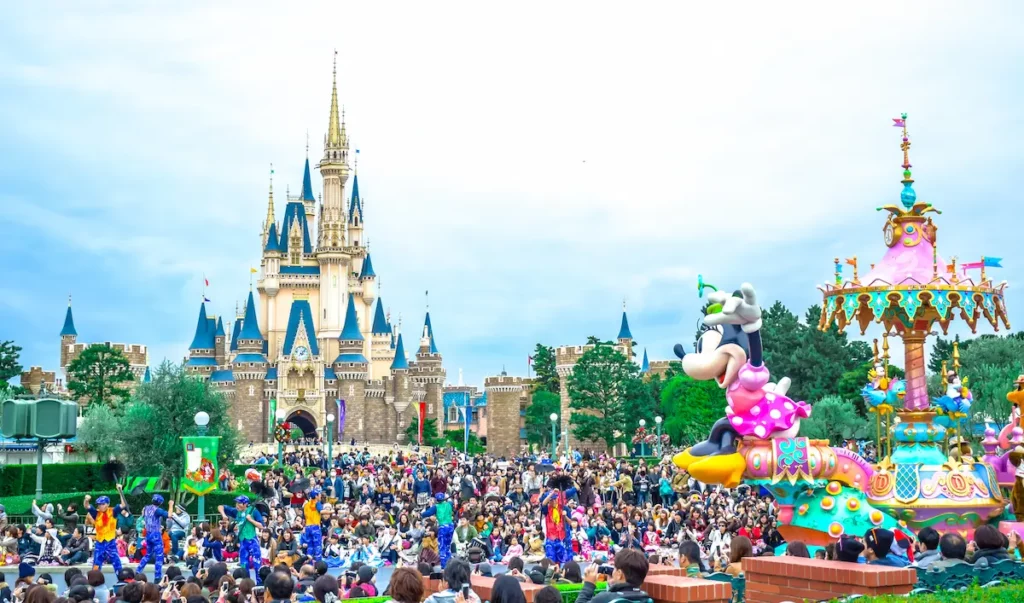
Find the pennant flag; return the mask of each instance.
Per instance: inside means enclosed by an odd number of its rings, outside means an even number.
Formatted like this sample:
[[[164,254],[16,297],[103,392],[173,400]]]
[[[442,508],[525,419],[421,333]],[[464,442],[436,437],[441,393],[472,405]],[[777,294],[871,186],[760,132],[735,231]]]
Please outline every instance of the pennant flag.
[[[528,364],[531,365],[532,365],[534,358],[532,355],[528,355]]]
[[[894,127],[905,127],[905,120],[902,118],[892,118],[894,123]]]
[[[856,266],[857,262],[856,258],[845,258],[845,263],[852,266]]]
[[[203,298],[205,303],[210,303],[210,299],[204,296]]]
[[[1001,258],[989,257],[983,257],[982,261],[976,262],[961,263],[961,269],[965,272],[969,269],[992,268],[1001,268]]]
[[[209,281],[204,276],[204,282],[207,287],[209,286]]]
[[[258,270],[256,268],[252,267],[250,268],[250,272],[254,274],[258,272]]]
[[[356,154],[359,154],[360,152],[360,150],[358,149],[355,150]]]

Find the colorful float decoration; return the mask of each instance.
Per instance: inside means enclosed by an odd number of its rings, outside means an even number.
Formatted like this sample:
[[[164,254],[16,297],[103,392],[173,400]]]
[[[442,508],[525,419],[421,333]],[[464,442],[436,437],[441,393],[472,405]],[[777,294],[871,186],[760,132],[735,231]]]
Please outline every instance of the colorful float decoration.
[[[877,453],[881,461],[874,465],[848,447],[798,436],[800,421],[813,411],[809,404],[788,398],[789,379],[771,383],[761,348],[761,312],[752,286],[745,284],[734,295],[721,292],[699,279],[699,295],[712,288],[695,353],[676,346],[685,373],[697,380],[715,380],[727,393],[726,417],[716,422],[707,440],[675,456],[673,462],[702,482],[734,487],[742,481],[768,489],[780,504],[779,529],[784,538],[822,546],[846,534],[860,536],[875,526],[904,532],[930,526],[940,531],[972,532],[975,526],[1000,518],[1006,505],[994,470],[958,447],[955,456],[945,454],[947,428],[956,433],[970,409],[971,395],[958,372],[958,359],[947,376],[947,393],[932,405],[926,389],[924,345],[936,322],[944,332],[957,316],[974,330],[982,316],[997,330],[1000,322],[1009,329],[1004,302],[1005,282],[995,285],[986,275],[986,268],[1000,267],[997,257],[966,264],[946,263],[938,254],[935,224],[928,214],[940,212],[929,204],[918,201],[911,178],[906,113],[893,121],[902,129],[903,172],[901,204],[878,208],[889,212],[882,230],[887,253],[860,278],[856,257],[844,261],[853,268],[852,280],[843,280],[841,262],[835,258],[835,281],[821,287],[825,300],[818,327],[823,330],[836,326],[840,331],[857,322],[863,334],[871,323],[883,324],[883,350],[875,346],[875,364],[861,393],[869,411],[876,417]],[[905,352],[905,381],[889,377],[889,336],[901,338]]]

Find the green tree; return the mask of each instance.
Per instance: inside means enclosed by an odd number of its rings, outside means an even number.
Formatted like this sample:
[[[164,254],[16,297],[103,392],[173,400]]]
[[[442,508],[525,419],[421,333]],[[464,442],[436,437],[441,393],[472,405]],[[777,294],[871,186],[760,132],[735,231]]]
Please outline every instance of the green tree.
[[[120,444],[122,430],[121,419],[110,407],[100,404],[96,404],[85,409],[82,422],[78,429],[77,439],[96,455],[100,462],[105,462],[113,457],[117,457],[121,449]]]
[[[765,363],[773,375],[777,379],[783,376],[789,376],[793,382],[793,386],[797,386],[797,381],[794,377],[793,358],[794,351],[800,347],[802,332],[806,327],[800,323],[798,317],[794,314],[780,302],[776,301],[773,305],[763,312],[761,330]],[[790,395],[794,393],[791,388]]]
[[[632,433],[639,417],[627,414],[651,407],[649,391],[641,379],[638,366],[608,344],[591,337],[589,341],[596,342],[593,347],[581,356],[569,378],[568,387],[572,412],[570,419],[573,435],[582,441],[603,441],[609,449],[617,442],[625,441]]]
[[[691,445],[704,440],[708,437],[711,428],[717,420],[725,416],[726,401],[724,391],[713,381],[697,381],[682,373],[673,377],[667,381],[661,393],[660,408],[665,417],[664,430],[675,444]]]
[[[980,414],[1000,422],[1007,421],[1012,406],[1006,399],[1006,393],[1012,389],[1015,379],[1024,372],[1024,340],[1015,334],[1005,337],[992,336],[975,338],[965,350],[965,342],[961,342],[961,377],[968,377],[968,385],[973,394],[972,414]]]
[[[873,367],[873,359],[865,362],[853,369],[843,373],[836,385],[836,395],[855,406],[860,416],[866,416],[867,412],[861,391],[868,382],[868,373]],[[904,371],[897,366],[889,365],[889,378],[900,379],[905,377]]]
[[[560,404],[560,396],[553,392],[545,390],[537,390],[533,392],[531,402],[525,410],[524,422],[527,442],[532,445],[536,445],[542,449],[551,445],[551,429],[552,423],[549,416],[553,413],[560,415],[561,411]],[[561,421],[555,421],[556,438],[561,438]]]
[[[125,464],[131,474],[157,474],[169,481],[176,492],[185,457],[181,437],[198,434],[193,417],[200,411],[208,412],[210,420],[206,433],[211,436],[220,436],[218,460],[222,464],[232,462],[237,457],[240,435],[231,422],[228,404],[224,396],[212,389],[207,381],[193,378],[186,373],[183,366],[165,362],[156,369],[151,382],[140,385],[130,403],[124,407],[120,422],[120,431],[117,458]]]
[[[799,435],[815,439],[826,439],[834,444],[838,444],[849,438],[864,438],[873,437],[875,432],[875,426],[859,415],[852,404],[835,395],[830,395],[822,398],[812,405],[811,417],[801,420]]]
[[[0,383],[5,383],[14,377],[20,375],[23,369],[19,362],[21,347],[15,345],[13,341],[9,340],[7,341],[0,341]]]
[[[444,436],[440,440],[439,445],[454,447],[457,450],[462,450],[466,442],[464,439],[465,435],[463,429],[445,430]],[[486,451],[486,447],[475,433],[470,432],[468,442],[468,454],[484,454]]]
[[[423,446],[434,446],[439,445],[440,438],[436,418],[426,418],[423,425]],[[415,444],[419,441],[419,432],[418,419],[414,417],[404,432],[408,442]]]
[[[106,344],[96,344],[86,348],[67,366],[68,382],[67,387],[75,398],[86,401],[89,405],[99,403],[115,407],[130,396],[128,384],[135,380],[129,362],[122,353]]]
[[[534,351],[532,364],[535,375],[534,381],[537,385],[536,389],[558,394],[560,390],[560,384],[559,377],[556,370],[556,357],[554,348],[546,346],[538,343]]]

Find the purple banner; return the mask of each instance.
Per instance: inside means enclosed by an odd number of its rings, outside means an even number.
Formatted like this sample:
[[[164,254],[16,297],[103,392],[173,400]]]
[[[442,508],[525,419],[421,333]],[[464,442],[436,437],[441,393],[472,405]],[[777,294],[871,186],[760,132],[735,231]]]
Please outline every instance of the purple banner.
[[[346,403],[344,399],[338,399],[337,402],[337,417],[338,433],[339,438],[343,434],[344,430],[346,414]]]

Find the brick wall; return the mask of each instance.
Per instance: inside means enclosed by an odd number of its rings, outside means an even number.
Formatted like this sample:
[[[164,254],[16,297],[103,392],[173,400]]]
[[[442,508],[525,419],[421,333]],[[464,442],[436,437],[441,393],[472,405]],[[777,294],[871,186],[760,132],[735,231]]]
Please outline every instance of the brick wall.
[[[857,594],[865,595],[906,594],[912,590],[917,579],[915,570],[910,568],[898,568],[833,561],[822,561],[790,557],[749,557],[742,560],[746,583],[745,599],[747,603],[781,603],[789,601],[817,601]]]
[[[485,388],[487,392],[489,420],[488,429],[487,452],[492,455],[510,457],[519,453],[521,448],[520,432],[519,434],[521,398],[524,394],[524,379],[520,377],[499,376],[485,378]]]
[[[729,603],[732,594],[731,585],[726,583],[665,574],[648,575],[648,577],[643,586],[644,590],[658,603]],[[488,601],[491,596],[495,579],[474,575],[471,579],[473,591],[480,597],[481,601]],[[527,603],[532,603],[537,592],[545,586],[528,583],[521,583]]]

